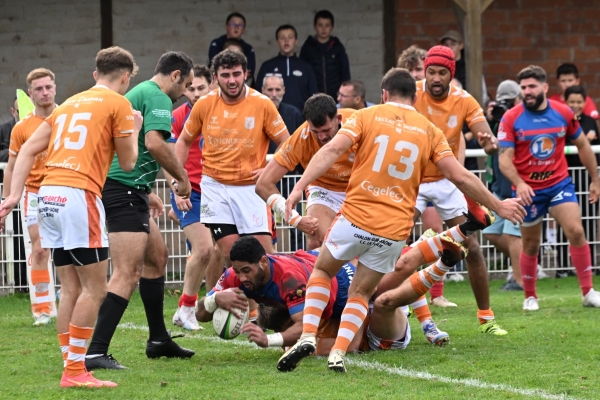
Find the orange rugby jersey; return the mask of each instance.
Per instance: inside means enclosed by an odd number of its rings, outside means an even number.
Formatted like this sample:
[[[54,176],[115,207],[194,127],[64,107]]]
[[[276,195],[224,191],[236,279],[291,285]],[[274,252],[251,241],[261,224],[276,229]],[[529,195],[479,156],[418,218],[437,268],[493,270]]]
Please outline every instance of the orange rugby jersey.
[[[221,90],[217,89],[202,97],[195,103],[183,130],[186,134],[195,139],[201,134],[204,138],[203,157],[204,157],[203,174],[209,176],[223,184],[234,185],[250,185],[256,183],[252,178],[252,171],[266,166],[266,157],[270,140],[279,138],[287,133],[287,129],[275,106],[270,99],[257,91],[246,86],[246,95],[234,104],[226,104],[221,97]]]
[[[475,99],[466,91],[453,85],[449,86],[449,94],[446,99],[440,102],[433,99],[426,93],[425,88],[426,81],[422,80],[417,83],[417,99],[414,105],[415,109],[430,120],[434,125],[443,131],[455,156],[458,157],[459,144],[464,122],[470,127],[475,123],[486,120],[482,109]],[[433,163],[427,167],[423,181],[424,183],[437,181],[444,178],[442,174]]]
[[[99,84],[88,90],[72,96],[56,109],[46,120],[52,127],[46,166],[47,170],[41,186],[64,186],[83,189],[100,196],[115,150],[113,139],[130,136],[134,131],[134,117],[130,102],[123,96]]]
[[[45,120],[45,119],[36,115],[34,110],[16,124],[11,133],[9,151],[9,155],[16,158],[22,146],[32,135],[35,131]],[[45,164],[46,162],[47,152],[46,150],[36,155],[35,160],[30,173],[25,183],[28,192],[37,193],[44,176],[46,169]]]
[[[322,146],[315,136],[311,132],[307,122],[304,122],[289,139],[288,138],[274,156],[274,159],[281,165],[291,171],[300,163],[304,169]],[[345,192],[347,188],[348,182],[352,168],[356,150],[356,146],[352,146],[345,154],[341,155],[335,163],[320,177],[311,184],[333,191],[338,192]],[[357,110],[351,109],[339,109],[338,112],[342,117],[342,124]]]
[[[372,106],[355,112],[337,133],[347,136],[358,145],[353,168],[348,185],[345,201],[340,211],[353,224],[373,234],[394,240],[403,240],[407,238],[413,226],[413,214],[419,187],[427,166],[431,162],[435,163],[445,157],[454,156],[443,133],[411,106],[389,102],[383,105]]]

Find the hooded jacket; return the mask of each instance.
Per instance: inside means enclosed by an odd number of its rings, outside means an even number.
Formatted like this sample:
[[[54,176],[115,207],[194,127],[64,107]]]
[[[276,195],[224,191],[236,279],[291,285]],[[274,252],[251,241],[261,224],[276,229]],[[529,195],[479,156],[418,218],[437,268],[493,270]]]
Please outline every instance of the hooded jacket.
[[[350,74],[349,60],[344,47],[337,37],[331,36],[328,42],[324,44],[320,43],[315,37],[309,36],[306,40],[301,49],[300,58],[312,66],[315,72],[319,92],[325,93],[337,100],[337,94],[342,82],[346,81],[351,79]]]

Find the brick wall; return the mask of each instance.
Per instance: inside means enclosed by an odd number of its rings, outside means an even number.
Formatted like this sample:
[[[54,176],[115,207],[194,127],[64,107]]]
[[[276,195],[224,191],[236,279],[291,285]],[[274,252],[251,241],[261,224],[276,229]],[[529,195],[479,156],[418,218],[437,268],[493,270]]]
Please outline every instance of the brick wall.
[[[207,63],[209,41],[225,33],[225,18],[232,11],[240,11],[246,16],[248,24],[244,39],[255,47],[257,70],[264,61],[275,56],[278,51],[274,35],[277,26],[292,23],[298,30],[298,53],[307,35],[314,34],[313,23],[314,12],[325,7],[332,11],[336,19],[333,34],[341,39],[349,55],[352,77],[364,81],[369,101],[379,101],[379,85],[383,70],[383,2],[379,0],[352,1],[334,0],[325,4],[321,1],[249,0],[244,1],[222,0],[131,0],[126,2],[113,0],[113,42],[131,51],[142,69],[132,84],[150,78],[159,56],[166,50],[180,50],[186,52],[197,63]],[[94,57],[100,46],[100,0],[87,0],[74,7],[72,1],[54,0],[41,7],[36,0],[20,0],[0,3],[0,85],[0,120],[7,119],[15,88],[25,88],[25,76],[32,69],[44,65],[56,73],[58,86],[57,101],[62,102],[71,95],[88,87],[93,83],[91,74],[94,67]]]
[[[550,95],[558,91],[555,76],[556,67],[564,62],[573,62],[578,66],[583,84],[596,102],[600,103],[600,37],[597,32],[600,25],[600,0],[592,0],[584,2],[573,0],[547,0],[543,2],[528,0],[495,0],[483,14],[482,23],[484,74],[490,95],[494,96],[497,85],[504,79],[514,79],[519,70],[533,63],[542,66],[549,75]],[[397,34],[396,43],[397,55],[411,44],[417,44],[426,49],[437,43],[437,38],[448,29],[458,29],[452,0],[397,0],[396,5]]]

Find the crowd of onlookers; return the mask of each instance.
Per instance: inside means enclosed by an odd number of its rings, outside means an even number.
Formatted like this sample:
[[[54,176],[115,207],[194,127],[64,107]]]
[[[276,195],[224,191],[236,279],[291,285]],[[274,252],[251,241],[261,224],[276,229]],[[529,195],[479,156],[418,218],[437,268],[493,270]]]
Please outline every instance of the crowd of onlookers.
[[[275,57],[267,60],[257,69],[254,48],[242,38],[246,29],[246,18],[236,11],[226,17],[226,33],[211,42],[209,48],[209,66],[214,56],[224,49],[231,49],[243,52],[249,61],[246,83],[269,97],[277,107],[291,134],[305,121],[302,112],[305,101],[313,94],[319,92],[326,93],[336,99],[339,107],[357,109],[372,106],[366,99],[367,89],[361,80],[352,77],[349,61],[345,48],[340,39],[332,35],[335,24],[334,14],[327,10],[320,10],[314,16],[314,36],[308,36],[297,53],[298,34],[294,26],[286,24],[277,28],[275,35],[279,51]],[[573,109],[587,137],[591,144],[600,144],[598,122],[599,115],[593,100],[587,95],[575,64],[565,63],[558,67],[555,73],[559,91],[548,98],[565,103]],[[483,77],[481,99],[490,125],[495,131],[503,113],[521,102],[519,84],[509,79],[501,83],[497,89],[495,99],[489,99],[484,77]],[[449,47],[453,51],[456,63],[456,70],[453,85],[468,91],[464,41],[461,32],[450,30],[439,38],[439,44]],[[494,170],[497,166],[497,160],[490,156],[486,163],[483,158],[467,158],[464,166],[471,170],[486,169],[491,190],[498,194],[510,192],[510,184],[503,183],[494,178]],[[427,49],[411,46],[400,54],[397,65],[409,69],[416,79],[423,79],[425,72],[423,65]],[[16,99],[10,113],[15,117],[0,126],[0,162],[7,162],[10,134],[18,118],[18,104]],[[581,204],[588,239],[593,243],[596,239],[595,219],[585,219],[597,215],[597,206]],[[545,228],[546,241],[550,244],[567,241],[558,235],[556,226],[550,221]],[[463,130],[467,149],[480,148],[476,139],[466,126]],[[582,178],[582,173],[572,173],[578,192],[585,192],[587,183]],[[566,267],[569,263],[568,253],[559,246],[558,251],[558,262]],[[567,155],[569,167],[582,167],[577,155]],[[592,260],[595,260],[595,251],[592,245]],[[268,153],[273,153],[276,146],[271,146]],[[4,172],[0,170],[0,183]]]

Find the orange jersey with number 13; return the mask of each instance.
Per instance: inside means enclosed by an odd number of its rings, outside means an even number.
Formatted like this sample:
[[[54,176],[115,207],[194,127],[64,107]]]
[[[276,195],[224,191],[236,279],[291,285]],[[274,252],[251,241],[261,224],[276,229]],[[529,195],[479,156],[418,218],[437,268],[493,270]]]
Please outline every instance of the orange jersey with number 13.
[[[454,156],[443,133],[411,106],[389,102],[388,103],[359,110],[350,117],[337,134],[345,135],[358,145],[353,168],[346,194],[346,199],[340,211],[350,222],[367,232],[393,240],[406,240],[412,228],[414,209],[419,186],[422,180],[426,167],[430,161],[435,163],[445,157]]]
[[[89,191],[100,197],[115,150],[113,139],[130,136],[134,131],[134,117],[130,102],[123,96],[101,85],[97,85],[70,98],[57,108],[46,120],[52,127],[46,166],[47,171],[41,186],[65,186]]]

